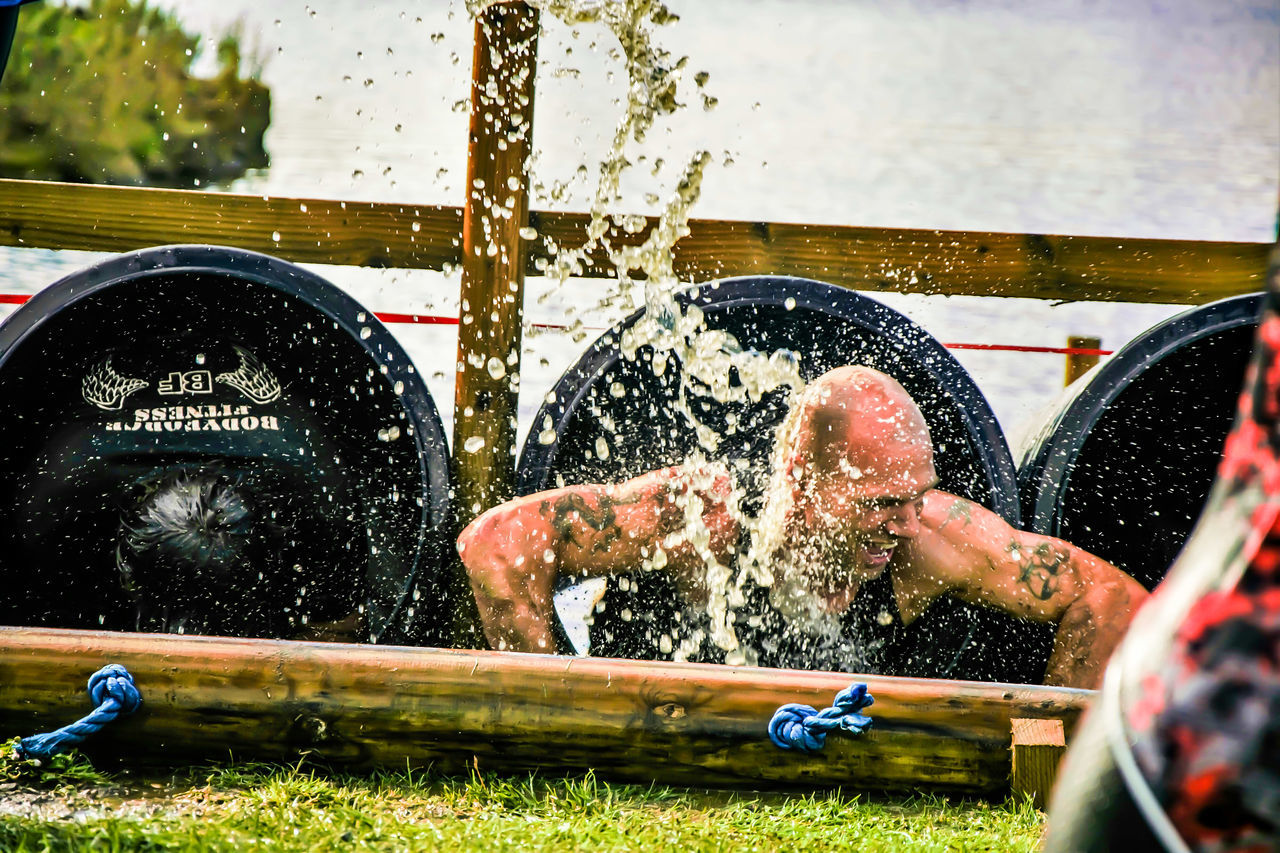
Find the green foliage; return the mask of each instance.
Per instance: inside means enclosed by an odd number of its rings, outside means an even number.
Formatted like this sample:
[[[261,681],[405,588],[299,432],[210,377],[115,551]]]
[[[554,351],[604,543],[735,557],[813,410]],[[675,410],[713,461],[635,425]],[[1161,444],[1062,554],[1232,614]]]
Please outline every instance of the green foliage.
[[[78,803],[73,814],[38,817],[0,814],[0,849],[11,851],[111,850],[228,851],[255,848],[285,851],[408,850],[640,850],[673,849],[705,851],[789,850],[915,850],[1032,851],[1037,844],[1044,817],[1026,802],[993,803],[926,796],[889,798],[839,793],[784,794],[734,794],[609,784],[590,774],[580,778],[506,777],[474,773],[465,780],[412,771],[361,776],[331,775],[299,766],[238,765],[197,771],[142,798],[114,798]]]
[[[269,120],[270,94],[256,78],[259,67],[242,77],[241,34],[229,32],[216,46],[218,70],[212,79],[197,78],[191,71],[200,50],[200,38],[186,34],[172,14],[148,5],[146,0],[88,0],[87,5],[32,4],[22,9],[11,57],[0,87],[0,176],[128,184],[192,185],[195,181],[231,177],[268,163],[262,140]]]

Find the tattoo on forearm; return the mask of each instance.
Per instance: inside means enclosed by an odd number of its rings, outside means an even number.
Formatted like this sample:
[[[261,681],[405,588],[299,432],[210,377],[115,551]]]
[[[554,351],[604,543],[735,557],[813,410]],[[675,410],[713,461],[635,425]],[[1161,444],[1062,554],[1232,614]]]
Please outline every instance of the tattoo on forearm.
[[[967,528],[972,522],[972,504],[968,501],[962,498],[954,501],[948,509],[947,513],[945,518],[940,526],[944,527],[953,521],[962,521],[962,527]]]
[[[596,507],[591,506],[583,495],[570,493],[553,500],[542,501],[539,512],[551,522],[560,541],[568,542],[581,549],[588,545],[580,537],[584,524],[599,534],[590,544],[592,553],[604,553],[623,536],[614,507],[640,502],[643,495],[620,501],[603,494],[597,496]]]
[[[1019,563],[1019,581],[1026,586],[1037,599],[1047,601],[1058,591],[1062,572],[1069,563],[1069,555],[1067,551],[1047,543],[1037,545],[1029,551],[1022,549],[1017,541],[1012,541],[1007,549],[1015,560]]]

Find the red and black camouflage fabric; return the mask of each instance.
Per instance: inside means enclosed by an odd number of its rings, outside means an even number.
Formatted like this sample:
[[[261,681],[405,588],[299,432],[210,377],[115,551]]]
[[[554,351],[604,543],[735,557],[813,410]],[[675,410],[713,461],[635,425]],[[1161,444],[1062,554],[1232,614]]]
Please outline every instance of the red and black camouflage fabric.
[[[1280,850],[1280,248],[1276,249],[1268,276],[1269,289],[1235,423],[1227,440],[1214,489],[1194,533],[1163,584],[1141,612],[1110,665],[1103,688],[1062,768],[1051,806],[1045,851],[1159,849],[1207,853]]]
[[[1142,679],[1142,698],[1126,712],[1137,762],[1177,831],[1193,850],[1270,851],[1280,849],[1280,512],[1280,317],[1274,280],[1258,333],[1249,383],[1241,394],[1236,425],[1226,444],[1218,478],[1237,500],[1254,503],[1243,548],[1244,571],[1198,598],[1178,629],[1166,665]],[[1232,555],[1224,554],[1224,570]]]

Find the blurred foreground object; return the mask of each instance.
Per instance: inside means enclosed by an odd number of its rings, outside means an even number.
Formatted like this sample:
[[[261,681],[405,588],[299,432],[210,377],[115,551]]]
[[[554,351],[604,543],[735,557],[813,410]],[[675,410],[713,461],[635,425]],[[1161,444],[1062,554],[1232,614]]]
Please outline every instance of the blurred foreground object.
[[[1280,248],[1272,255],[1268,292],[1245,387],[1208,504],[1185,548],[1151,602],[1141,611],[1109,667],[1104,686],[1064,764],[1052,802],[1046,851],[1138,850],[1195,851],[1260,851],[1280,848],[1280,574]]]

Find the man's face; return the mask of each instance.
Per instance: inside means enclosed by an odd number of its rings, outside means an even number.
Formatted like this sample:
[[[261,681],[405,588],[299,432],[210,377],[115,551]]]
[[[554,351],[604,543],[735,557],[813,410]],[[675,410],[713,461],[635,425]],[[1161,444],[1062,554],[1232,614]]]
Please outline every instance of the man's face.
[[[807,554],[804,571],[810,575],[808,582],[830,610],[844,610],[861,584],[884,573],[902,542],[919,534],[922,497],[938,483],[928,431],[912,412],[898,411],[872,421],[870,429],[864,419],[856,423],[840,415],[815,418],[813,451],[807,464],[792,472],[797,484],[790,537],[797,550]]]
[[[917,535],[920,528],[920,509],[924,494],[937,485],[937,477],[929,454],[906,459],[885,459],[877,469],[846,465],[834,471],[816,469],[806,472],[797,502],[798,515],[804,519],[804,529],[796,532],[819,547],[829,559],[837,557],[854,580],[867,580],[877,576],[887,567],[899,543]]]

